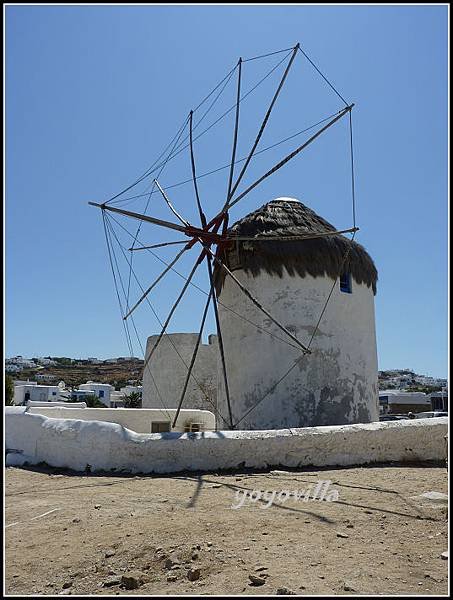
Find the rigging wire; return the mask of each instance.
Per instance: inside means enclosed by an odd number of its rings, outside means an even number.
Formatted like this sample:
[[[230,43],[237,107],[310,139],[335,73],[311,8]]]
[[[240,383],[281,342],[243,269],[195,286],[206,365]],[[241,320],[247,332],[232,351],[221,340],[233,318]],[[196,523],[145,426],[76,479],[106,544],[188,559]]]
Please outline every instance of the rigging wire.
[[[195,130],[212,108],[229,82],[235,71],[238,67],[237,63],[219,83],[197,106],[193,111],[194,114],[209,98],[225,81],[225,84],[221,91],[208,109],[196,124],[193,129]],[[180,132],[181,128],[171,141],[147,170],[133,184],[106,202],[110,202],[130,189],[139,183],[149,174],[155,171],[154,167],[166,152]],[[242,60],[242,62],[247,62],[262,58],[271,56],[285,52],[292,51],[294,48],[289,48]],[[285,59],[284,59],[279,63],[266,75],[246,94],[241,99],[241,101],[256,89]],[[220,117],[222,118],[232,110],[233,107]],[[210,127],[198,136],[195,140],[211,128]],[[185,127],[187,123],[185,122],[182,127]]]
[[[257,329],[282,342],[296,349],[299,349],[296,345],[266,329],[255,323],[237,312],[227,305],[218,300],[219,305],[220,305],[243,321],[248,323]],[[148,252],[155,258],[168,267],[170,263],[167,262],[155,253],[147,248]],[[112,215],[108,215],[109,219],[113,219],[130,237],[134,236],[116,219]],[[202,293],[207,296],[209,293],[198,285],[191,281],[190,285]],[[174,268],[172,267],[169,269],[174,272],[181,278],[187,282],[187,278]]]
[[[211,400],[202,386],[192,371],[191,375],[197,386],[201,391],[205,398],[213,407],[225,423],[227,423],[227,421],[220,412],[216,405]],[[163,334],[170,343],[186,369],[188,369],[188,366],[172,339],[170,334],[165,333]],[[110,227],[127,263],[128,260],[125,254],[125,249],[119,240],[110,222]],[[154,308],[146,296],[146,300],[160,326],[163,328],[163,324]],[[142,292],[145,292],[134,270],[132,268],[132,272],[136,281]],[[146,356],[144,356],[144,362],[148,369],[149,374],[149,359],[146,363]],[[107,220],[113,219],[116,223],[116,220],[111,215],[107,215]]]
[[[299,50],[315,69],[318,73],[331,88],[336,94],[344,103],[348,107],[348,103],[333,85],[315,64],[299,45]]]
[[[315,69],[318,73],[345,104],[348,109],[349,107],[349,120],[350,142],[351,168],[351,177],[352,197],[353,229],[353,234],[351,239],[351,243],[347,249],[343,258],[340,268],[340,272],[339,277],[341,276],[341,273],[350,251],[352,246],[357,228],[356,227],[356,218],[355,195],[355,188],[354,165],[353,138],[351,108],[346,101],[336,89],[333,85],[323,74],[314,63],[302,49],[299,44],[296,47],[300,50],[305,57]],[[159,174],[162,172],[168,162],[174,158],[181,152],[189,146],[187,144],[184,148],[180,148],[185,140],[180,143],[179,144],[179,140],[184,130],[187,125],[187,119],[184,126],[184,127],[180,133],[178,140],[174,145],[172,150],[164,162],[156,166],[140,179],[140,181],[152,173],[158,170],[162,165],[162,168]],[[234,426],[235,427],[271,393],[275,390],[275,389],[284,379],[299,363],[300,359],[291,366],[281,378],[277,381],[255,405],[248,410]],[[311,336],[308,346],[309,349],[319,328],[321,321],[326,310],[338,280],[338,276],[334,281],[318,320],[315,328]],[[115,286],[117,293],[120,309],[121,314],[123,315],[123,311],[121,301],[119,295],[116,279],[111,256],[109,243],[107,237],[107,232],[106,228],[104,210],[103,212],[104,226],[104,230],[106,234],[107,243],[109,251],[109,257],[111,265],[114,278]],[[203,135],[213,127],[233,109],[235,105],[222,115],[200,134],[194,139],[197,139]],[[262,80],[243,97],[239,99],[238,103],[244,99],[278,67],[289,55],[289,53],[283,60],[278,63]],[[214,101],[197,124],[198,126],[203,119],[210,110],[214,104],[225,88],[227,83],[229,82],[229,78],[225,85]],[[187,284],[189,283],[201,291],[208,296],[207,292],[206,292],[191,282],[179,273],[175,269],[171,269],[184,279],[186,279]],[[263,55],[244,60],[245,63],[248,60],[253,60],[267,56],[270,56],[285,51],[283,50]],[[200,177],[206,176],[218,171],[227,167],[222,167],[206,174],[201,175]],[[263,152],[282,143],[288,140],[283,140],[283,141],[263,150],[256,154]],[[132,253],[131,255],[131,259],[129,277],[129,287],[130,285],[130,275],[132,271]],[[243,194],[230,204],[234,204],[244,195],[249,191],[249,189]],[[148,248],[147,248],[150,253],[157,258],[162,262],[166,263],[156,255]],[[138,235],[142,222],[141,222],[138,229],[137,234],[134,239],[134,247],[135,242],[138,238]],[[147,205],[148,206],[152,193],[156,193],[153,188],[149,195]],[[170,187],[174,187],[178,186],[193,180],[189,180],[186,182],[180,182],[179,184],[175,184]],[[127,333],[126,337],[131,345],[130,334],[127,329]],[[270,170],[265,176],[265,177],[273,173],[275,169]],[[238,65],[230,71],[230,79],[234,71]],[[148,303],[157,317],[157,315],[151,305],[148,298],[147,299]],[[125,291],[122,283],[121,274],[119,273],[121,283],[123,290],[123,294]],[[262,178],[252,185],[254,186],[261,182]],[[242,162],[242,160],[247,160],[249,161],[251,157],[246,158],[236,162]],[[122,246],[117,238],[116,238],[120,246],[122,253],[123,251]],[[113,232],[112,224],[108,222],[109,226]],[[112,219],[116,222],[124,229],[125,228],[114,219]],[[132,199],[130,198],[128,199],[124,199],[121,201],[127,201]],[[211,93],[203,102],[209,97],[210,97],[215,90]],[[126,189],[132,189],[130,188],[137,184],[134,184]],[[128,307],[128,295],[126,298],[127,305]],[[131,357],[133,352],[132,345],[131,348]],[[238,180],[235,187],[237,187],[239,182]],[[127,230],[125,230],[128,234],[132,236]],[[112,245],[112,250],[114,254],[113,244]],[[116,195],[112,200],[120,195]],[[162,324],[158,318],[158,320],[162,327]],[[114,253],[115,261],[116,263],[116,257]],[[134,277],[137,279],[135,274],[134,270]],[[272,333],[265,330],[267,334],[268,333]],[[290,51],[294,51],[294,47]],[[233,160],[231,164],[235,164]],[[216,89],[222,84],[219,84]],[[301,135],[299,134],[290,137],[294,137],[297,135]],[[229,310],[229,307],[224,306]],[[221,83],[226,79],[225,77]],[[166,149],[161,155],[165,153]],[[164,331],[160,334],[163,335]],[[204,390],[200,386],[200,389]],[[200,107],[198,106],[196,110]],[[229,208],[227,205],[227,210]],[[114,233],[115,237],[117,235]],[[176,351],[176,347],[174,346],[174,347]],[[182,357],[180,356],[180,357],[182,361]],[[311,127],[315,127],[316,125]]]
[[[138,225],[136,233],[130,252],[130,267],[128,279],[128,288],[127,301],[129,304],[129,300],[131,277],[131,272],[133,260],[133,256],[132,252],[141,229],[143,222],[142,220]],[[162,174],[167,164],[168,160],[185,129],[189,120],[187,118],[183,127],[180,131],[179,135],[176,139],[172,150],[163,164],[159,172],[158,177]],[[145,207],[144,213],[146,214],[151,198],[153,192],[156,185],[156,179],[154,179]]]
[[[155,172],[161,166],[156,164],[164,154],[173,141],[178,136],[178,132],[164,150],[143,175],[139,177],[136,181],[121,192],[110,198],[107,202],[112,201],[139,183],[145,178]],[[344,98],[299,45],[298,48],[299,50],[347,107],[348,103]],[[284,58],[276,65],[253,87],[239,100],[242,101],[260,85],[282,64],[291,53],[294,48],[291,48]],[[202,101],[194,110],[195,113],[220,86],[226,79],[230,78],[238,66],[237,63],[221,81]],[[194,138],[194,142],[208,131],[234,109],[235,105],[230,108],[205,130],[198,136]],[[284,52],[287,50],[279,51],[243,60],[243,62],[249,61]],[[189,146],[187,145],[180,149],[178,147],[176,152],[172,159]],[[187,126],[187,120],[182,127]]]
[[[341,263],[338,277],[334,280],[315,327],[306,348],[310,349],[314,339],[338,281],[343,271],[351,250],[357,230],[356,226],[355,211],[355,179],[354,162],[353,147],[351,111],[349,112],[350,124],[350,153],[352,202],[353,214],[354,230],[351,237],[350,243],[346,250]],[[234,428],[256,408],[260,404],[271,394],[272,394],[280,383],[289,375],[305,356],[305,354],[297,359],[294,363],[280,378],[277,382],[273,384],[263,397],[253,406],[234,424]]]
[[[156,389],[159,400],[161,403],[164,411],[169,421],[172,421],[171,416],[164,402],[161,394],[154,377],[149,368],[149,365],[147,365],[149,374],[154,385]],[[126,295],[122,279],[120,269],[118,263],[111,238],[109,233],[111,245],[115,263],[123,292],[126,299]],[[139,345],[145,361],[145,354],[144,349],[139,336],[135,323],[132,317],[131,319],[133,326],[137,339]],[[114,232],[111,224],[107,218],[107,228],[113,233],[118,244],[120,244]]]
[[[109,199],[107,202],[109,202],[121,195],[139,183],[146,175],[149,170],[153,168],[156,164],[165,154],[168,149],[173,143],[173,141],[180,135],[181,129],[186,127],[187,123],[186,119],[183,124],[178,131],[159,156],[145,172],[132,184],[127,188],[118,194]],[[193,111],[196,112],[222,84],[234,71],[237,67],[235,65],[228,73],[198,105]]]
[[[157,394],[168,419],[171,420],[171,416],[167,411],[168,409],[164,402],[161,394],[154,377],[150,370],[148,369],[149,374],[154,385],[156,389]],[[142,344],[133,317],[131,320],[137,339],[140,348],[143,355],[143,359],[145,360],[145,352]],[[112,249],[115,260],[115,262],[118,272],[119,277],[121,282],[121,286],[123,291],[123,295],[125,295],[124,285],[123,285],[119,267],[113,247],[113,242],[112,244]],[[113,234],[118,244],[120,244],[113,230],[111,223],[107,219],[107,226]]]
[[[256,84],[247,92],[240,98],[240,102],[244,101],[250,94],[254,91],[286,60],[291,53],[289,53],[280,61]],[[221,115],[212,123],[197,136],[193,138],[193,141],[196,141],[227,116],[232,110],[236,108],[236,103]],[[186,145],[179,149],[178,146],[177,151],[171,159],[175,158],[178,154],[190,146],[190,144],[186,144]],[[150,174],[155,171],[159,167],[156,167]]]
[[[106,201],[105,204],[111,202],[132,188],[136,185],[141,182],[146,175],[147,171],[155,165],[166,152],[167,150],[185,127],[187,123],[186,119],[183,124],[180,128],[177,133],[173,138],[171,142],[167,145],[166,149],[160,154],[158,159],[149,167],[145,173],[138,178],[134,183],[128,186],[120,192],[115,195]]]
[[[228,195],[227,199],[224,205],[223,212],[227,206],[228,206],[240,183],[244,175],[263,134],[273,109],[276,103],[293,63],[296,56],[299,45],[298,45],[291,51],[291,57],[282,76],[278,86],[268,107],[265,115],[248,156]]]
[[[353,135],[352,118],[352,111],[350,111],[349,116],[350,145],[351,174],[351,179],[352,201],[352,210],[353,226],[356,227],[356,210],[355,187],[354,161]]]
[[[187,117],[184,122],[172,140],[165,149],[146,171],[132,184],[119,193],[114,196],[104,203],[111,202],[127,191],[134,187],[153,173],[158,170],[162,163],[156,165],[165,154],[168,148],[171,146],[175,139],[177,140],[176,145],[176,149],[180,148],[177,145],[182,134],[188,123]],[[236,67],[226,76],[227,80],[223,87],[219,93],[206,111],[196,125],[194,129],[201,123],[213,107],[229,82],[236,68]],[[175,150],[175,145],[165,161],[165,165]],[[204,99],[207,100],[210,95],[209,95]],[[187,135],[183,141],[187,140]],[[197,107],[199,108],[203,103],[202,103]]]
[[[267,147],[255,152],[252,158],[253,158],[278,146],[315,128],[331,119],[338,114],[341,110],[333,113],[310,126],[291,135]],[[230,163],[223,166],[199,175],[197,175],[197,179],[209,176],[226,169],[230,167]],[[183,181],[162,187],[167,190],[187,184],[192,182],[192,179],[188,179]],[[112,203],[115,204],[122,202],[131,201],[148,195],[148,193],[128,197]],[[244,157],[235,161],[234,165],[238,164],[245,161],[247,157]],[[153,194],[157,193],[157,190],[153,190]]]
[[[289,53],[278,63],[256,84],[246,93],[240,99],[241,102],[247,98],[258,87],[286,60],[290,53]],[[192,140],[196,141],[222,120],[236,107],[236,103],[226,111],[205,129]],[[147,171],[147,174],[143,176],[131,186],[126,189],[129,190],[146,177],[151,175],[159,169],[162,163]],[[183,146],[178,146],[173,154],[170,158],[167,158],[167,162],[171,161],[182,152],[189,147],[190,143]],[[187,138],[181,142],[182,145]]]
[[[123,321],[123,325],[125,332],[126,340],[129,350],[131,358],[133,355],[133,350],[127,325],[125,324],[123,319],[124,315],[116,278],[116,274],[114,268],[111,254],[111,250],[107,231],[106,220],[106,215],[102,212],[104,232],[106,240],[108,252],[109,260],[112,272],[114,283],[116,293],[119,305],[120,311],[121,316]]]
[[[350,252],[356,231],[354,231],[351,238],[351,245],[348,246],[340,264],[340,272],[336,279],[334,280],[315,327],[307,346],[309,350],[312,343],[331,298],[331,297],[343,270],[345,264]],[[306,355],[301,355],[292,365],[280,378],[277,382],[272,385],[261,399],[255,404],[234,424],[234,428],[256,408],[260,404],[271,394],[275,391],[276,387],[289,375],[305,356]]]
[[[246,59],[242,59],[242,62],[248,62],[259,59],[271,56],[285,52],[292,51],[294,47],[290,47],[292,48],[288,48],[277,51],[256,56]]]

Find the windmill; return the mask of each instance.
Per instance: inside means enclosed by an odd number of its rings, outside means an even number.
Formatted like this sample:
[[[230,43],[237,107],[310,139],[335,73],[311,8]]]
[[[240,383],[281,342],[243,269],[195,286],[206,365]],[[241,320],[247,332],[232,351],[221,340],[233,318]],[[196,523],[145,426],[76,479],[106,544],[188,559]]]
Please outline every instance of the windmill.
[[[280,339],[298,348],[303,357],[311,354],[310,346],[314,336],[307,342],[302,341],[281,322],[238,278],[222,258],[226,249],[239,242],[251,241],[247,237],[235,234],[228,229],[230,210],[267,179],[298,156],[324,133],[342,119],[348,119],[351,168],[353,222],[351,227],[338,231],[330,228],[296,236],[273,236],[259,235],[259,243],[292,242],[334,236],[350,233],[353,241],[356,231],[352,124],[353,104],[346,101],[312,61],[298,43],[294,47],[244,59],[240,58],[235,66],[195,109],[191,110],[177,134],[155,162],[133,183],[119,193],[102,203],[89,202],[101,210],[110,261],[126,334],[130,341],[129,321],[134,329],[133,314],[144,301],[149,302],[150,294],[190,249],[195,248],[198,254],[187,277],[165,320],[158,319],[162,329],[145,361],[144,368],[149,370],[149,363],[166,333],[175,312],[193,282],[194,273],[204,264],[207,272],[209,288],[202,314],[199,332],[190,362],[186,364],[187,374],[173,422],[174,426],[184,402],[189,381],[194,377],[193,370],[203,333],[209,308],[213,309],[216,327],[223,384],[227,400],[228,414],[222,417],[225,427],[232,430],[236,427],[229,390],[229,377],[219,313],[219,300],[216,283],[219,273],[233,281],[239,290],[278,330]],[[259,152],[258,147],[270,120],[271,115],[295,61],[301,54],[335,93],[344,106],[332,114],[288,139],[310,131],[309,137],[288,153],[240,192],[239,187],[252,161]],[[208,215],[199,188],[199,179],[211,173],[200,174],[196,172],[195,141],[215,125],[216,121],[199,135],[194,134],[196,128],[209,110],[205,112],[201,120],[194,124],[195,114],[212,96],[211,107],[232,77],[236,78],[236,102],[218,121],[234,110],[234,128],[226,197],[219,208]],[[238,161],[237,154],[241,108],[243,101],[255,88],[245,94],[242,90],[244,63],[281,54],[285,55],[278,65],[284,64],[284,69],[248,154]],[[162,186],[159,179],[167,163],[187,149],[190,156],[191,178],[198,223],[191,222],[176,208],[169,195],[170,186]],[[183,246],[169,262],[161,260],[166,266],[145,290],[139,283],[133,268],[133,257],[137,251],[153,253],[153,249],[178,245]],[[171,240],[146,245],[137,238],[141,227],[148,224],[166,231],[183,235],[185,239]],[[140,221],[136,235],[129,233],[133,245],[126,250],[119,242],[113,223],[126,230],[114,215]],[[147,214],[150,197],[155,193],[159,194],[174,217],[171,221]],[[120,277],[117,258],[113,248],[114,240],[118,243],[129,268],[128,283],[124,284]],[[145,211],[137,212],[118,207],[121,202],[130,202],[139,197],[147,197]],[[131,304],[129,296],[132,275],[138,281],[142,294]],[[151,182],[151,189],[136,196],[125,195],[142,182]],[[234,173],[237,163],[242,163],[239,173]],[[347,261],[347,249],[342,262]],[[330,299],[329,294],[322,313]],[[121,290],[124,297],[121,301]]]

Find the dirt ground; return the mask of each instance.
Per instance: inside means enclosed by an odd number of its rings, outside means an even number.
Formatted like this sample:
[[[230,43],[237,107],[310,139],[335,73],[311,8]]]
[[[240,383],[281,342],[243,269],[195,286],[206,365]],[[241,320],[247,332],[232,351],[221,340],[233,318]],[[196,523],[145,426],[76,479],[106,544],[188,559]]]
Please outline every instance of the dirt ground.
[[[326,594],[448,594],[447,561],[440,556],[448,549],[446,504],[413,497],[429,491],[447,493],[447,470],[443,467],[422,466],[416,467],[379,466],[379,467],[252,473],[122,477],[88,475],[84,476],[50,470],[7,468],[6,473],[6,594],[141,594],[275,594],[280,587],[299,595]],[[314,489],[318,481],[330,481],[329,489],[338,491],[337,501],[295,499],[294,495],[285,501],[283,490],[303,492]],[[280,501],[269,506],[270,495],[251,503],[247,491],[282,491]],[[231,509],[240,499],[246,499],[240,509]],[[139,586],[130,591],[124,586]]]

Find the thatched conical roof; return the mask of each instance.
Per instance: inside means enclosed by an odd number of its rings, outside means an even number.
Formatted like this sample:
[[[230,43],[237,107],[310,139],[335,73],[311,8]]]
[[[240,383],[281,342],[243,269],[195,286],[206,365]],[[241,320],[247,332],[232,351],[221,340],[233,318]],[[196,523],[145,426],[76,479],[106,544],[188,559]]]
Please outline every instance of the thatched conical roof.
[[[230,236],[250,237],[252,240],[232,242],[229,248],[223,251],[222,258],[231,270],[242,269],[253,276],[257,276],[262,271],[282,277],[285,269],[292,276],[326,276],[335,279],[340,275],[340,271],[349,272],[357,283],[369,285],[376,294],[377,271],[373,261],[364,248],[359,244],[342,235],[302,240],[298,239],[293,240],[259,241],[261,235],[284,238],[328,231],[336,231],[335,227],[308,207],[297,200],[289,198],[279,198],[268,203],[236,222],[228,231]],[[216,267],[217,288],[221,289],[224,277],[224,271]],[[343,259],[349,247],[349,253],[342,270]]]

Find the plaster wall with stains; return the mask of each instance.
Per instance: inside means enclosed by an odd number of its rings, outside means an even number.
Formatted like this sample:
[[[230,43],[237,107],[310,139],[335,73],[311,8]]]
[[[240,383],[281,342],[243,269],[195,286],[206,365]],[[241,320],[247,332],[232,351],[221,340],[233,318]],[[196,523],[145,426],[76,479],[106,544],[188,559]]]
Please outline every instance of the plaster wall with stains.
[[[177,409],[184,386],[186,377],[198,335],[194,333],[165,334],[144,369],[143,376],[142,407],[160,409],[164,408]],[[217,339],[216,335],[210,335],[207,343],[200,344],[193,370],[193,374],[189,381],[182,408],[189,409],[215,410],[217,397]],[[159,336],[154,334],[147,339],[146,358],[148,359]]]
[[[371,422],[378,420],[378,377],[373,290],[365,284],[358,284],[352,279],[352,293],[341,292],[338,280],[310,347],[312,353],[304,356],[300,349],[287,345],[294,342],[254,305],[240,290],[236,283],[227,276],[220,297],[221,302],[280,339],[273,337],[240,319],[220,306],[220,316],[225,349],[233,421],[237,429],[272,429]],[[236,270],[235,275],[272,315],[278,320],[307,347],[334,282],[329,277],[290,276],[285,272],[282,279],[262,272],[256,277],[249,276],[242,270]],[[219,365],[218,390],[218,409],[225,420],[229,420],[229,411]],[[278,380],[292,367],[291,372],[277,385]]]

